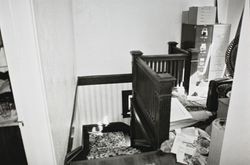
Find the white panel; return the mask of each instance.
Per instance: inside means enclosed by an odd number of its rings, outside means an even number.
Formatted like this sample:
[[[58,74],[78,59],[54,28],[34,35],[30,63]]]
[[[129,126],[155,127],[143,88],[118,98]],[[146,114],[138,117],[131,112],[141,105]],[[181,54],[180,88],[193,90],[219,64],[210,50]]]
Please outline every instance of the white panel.
[[[239,22],[242,12],[245,0],[228,0],[229,1],[228,4],[227,23],[230,24],[231,24],[231,28],[230,41],[235,37],[237,29]]]
[[[240,38],[239,44],[236,64],[231,97],[227,118],[227,120],[222,149],[220,163],[222,165],[249,165],[250,159],[250,140],[250,133],[249,129],[250,123],[250,113],[249,109],[250,105],[250,71],[250,58],[249,54],[250,50],[250,40],[249,36],[250,30],[250,17],[249,0],[246,0]]]
[[[122,115],[122,90],[129,90],[133,87],[131,87],[131,83],[122,83],[120,84],[95,85],[83,86],[78,87],[77,106],[76,108],[80,115],[80,120],[82,125],[89,124],[105,124],[108,122],[118,122],[116,121],[124,122],[128,123],[128,119],[123,119],[121,113]]]
[[[76,83],[76,77],[74,71],[75,63],[73,23],[71,0],[57,0],[53,1],[49,0],[33,0],[36,24],[38,36],[39,48],[40,48],[42,68],[45,85],[45,90],[48,104],[49,114],[49,118],[51,125],[53,141],[58,165],[63,164],[67,149],[68,139],[71,119],[73,108],[74,94]]]

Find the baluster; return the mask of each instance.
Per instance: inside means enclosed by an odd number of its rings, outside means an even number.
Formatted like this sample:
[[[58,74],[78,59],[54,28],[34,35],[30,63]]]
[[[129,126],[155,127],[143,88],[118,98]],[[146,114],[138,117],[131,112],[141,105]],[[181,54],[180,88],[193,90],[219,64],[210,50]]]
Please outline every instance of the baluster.
[[[161,66],[161,61],[158,61],[158,69],[157,73],[161,73],[162,72],[161,69],[162,71]]]
[[[152,70],[152,62],[153,61],[149,60],[149,65]]]
[[[167,61],[167,73],[171,74],[170,71],[170,61]]]
[[[157,65],[157,61],[152,62],[154,63],[154,67],[153,69],[156,73]]]
[[[158,62],[156,61],[154,61],[155,63],[154,71],[157,73],[158,66]]]
[[[175,60],[171,61],[173,62],[172,68],[173,66],[172,70],[173,74],[172,74],[175,79],[176,77],[176,61]],[[176,80],[174,83],[174,86],[176,86]]]
[[[157,68],[157,73],[161,73],[161,61],[156,62],[158,63],[158,68],[157,66],[158,70]]]
[[[166,61],[164,59],[162,62],[162,73],[166,73]]]
[[[164,73],[164,61],[162,59],[161,64],[161,73]]]
[[[176,78],[175,85],[176,87],[179,81],[179,71],[180,73],[179,69],[178,65],[179,67],[179,62],[180,61],[176,60],[176,68],[175,66],[176,74]]]
[[[179,76],[178,80],[179,78],[178,85],[180,86],[183,79],[183,66],[184,62],[182,59],[179,63],[178,68]]]
[[[162,73],[164,73],[164,66],[165,68],[164,64],[164,60],[162,60]]]
[[[174,76],[173,73],[173,61],[172,60],[168,62],[170,62],[170,68],[169,73],[173,76]]]

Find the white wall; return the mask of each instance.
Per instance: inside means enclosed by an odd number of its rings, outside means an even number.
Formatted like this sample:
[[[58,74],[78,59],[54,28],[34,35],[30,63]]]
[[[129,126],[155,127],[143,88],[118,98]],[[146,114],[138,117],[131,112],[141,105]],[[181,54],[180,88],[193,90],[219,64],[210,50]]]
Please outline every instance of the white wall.
[[[110,0],[73,0],[73,11],[75,35],[76,53],[76,59],[77,67],[76,71],[77,75],[110,74],[131,72],[131,57],[129,53],[130,50],[140,49],[147,54],[168,53],[167,41],[180,41],[181,33],[181,19],[182,9],[187,10],[189,6],[213,5],[215,0],[207,0],[203,1],[193,0],[156,0],[152,1],[146,0],[128,0],[124,1]]]
[[[250,64],[250,58],[249,54],[250,50],[250,40],[249,36],[250,30],[250,23],[249,0],[246,0],[245,12],[243,20],[241,34],[238,51],[236,65],[234,80],[230,104],[227,119],[226,129],[225,131],[220,164],[223,165],[248,165],[250,161],[250,140],[249,142],[250,137],[250,133],[249,129],[250,123],[250,113],[249,109],[250,105],[250,89],[249,85],[250,83],[250,67],[249,62]]]
[[[236,0],[238,1],[233,0],[229,0],[228,5],[227,24],[231,24],[231,29],[230,40],[232,40],[235,36],[238,26],[239,22],[242,12],[245,0]]]
[[[74,48],[74,44],[73,21],[71,0],[34,0],[34,8],[38,39],[41,56],[41,60],[48,106],[50,123],[51,125],[53,141],[55,149],[57,164],[62,165],[66,152],[68,140],[69,130],[73,107],[73,102],[76,80],[74,69],[75,59]]]

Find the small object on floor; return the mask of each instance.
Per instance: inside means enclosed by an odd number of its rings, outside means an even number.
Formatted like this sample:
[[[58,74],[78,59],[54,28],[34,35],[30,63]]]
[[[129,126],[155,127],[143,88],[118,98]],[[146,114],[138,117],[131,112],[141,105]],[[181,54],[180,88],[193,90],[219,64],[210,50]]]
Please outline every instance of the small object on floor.
[[[199,93],[195,92],[191,95],[194,96],[198,96],[198,94]]]

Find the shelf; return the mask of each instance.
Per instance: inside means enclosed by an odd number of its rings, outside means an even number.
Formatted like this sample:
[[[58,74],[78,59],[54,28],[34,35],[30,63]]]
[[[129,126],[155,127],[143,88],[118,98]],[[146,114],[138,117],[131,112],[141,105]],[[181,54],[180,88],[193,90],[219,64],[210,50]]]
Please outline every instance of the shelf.
[[[20,121],[14,121],[14,122],[0,123],[0,127],[7,127],[14,126],[18,126],[23,123]]]

